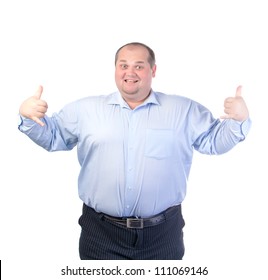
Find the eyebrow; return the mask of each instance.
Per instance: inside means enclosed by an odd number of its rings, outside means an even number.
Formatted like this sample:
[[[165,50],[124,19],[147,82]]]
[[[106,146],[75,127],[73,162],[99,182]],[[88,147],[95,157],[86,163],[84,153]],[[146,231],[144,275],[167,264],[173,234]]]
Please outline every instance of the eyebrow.
[[[137,61],[134,63],[143,64],[146,62],[142,61]],[[121,60],[118,61],[121,62],[127,63],[127,60],[125,60],[121,59]]]

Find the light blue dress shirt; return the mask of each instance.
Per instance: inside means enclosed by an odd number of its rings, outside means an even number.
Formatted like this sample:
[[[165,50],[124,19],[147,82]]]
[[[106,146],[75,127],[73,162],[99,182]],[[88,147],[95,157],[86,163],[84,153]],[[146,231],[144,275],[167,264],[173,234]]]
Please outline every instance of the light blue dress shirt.
[[[19,129],[39,145],[49,151],[71,150],[77,145],[77,154],[81,169],[78,180],[79,196],[83,202],[97,211],[118,217],[131,216],[147,217],[157,214],[171,206],[180,204],[185,199],[188,175],[191,167],[194,149],[205,154],[220,154],[225,153],[245,138],[249,130],[251,122],[250,118],[242,123],[231,119],[222,121],[214,118],[209,110],[197,102],[182,96],[170,95],[152,91],[144,103],[132,110],[122,98],[118,91],[109,95],[83,98],[67,105],[58,113],[54,113],[51,117],[45,116],[43,120],[46,125],[42,127],[31,120],[25,118],[19,126]]]

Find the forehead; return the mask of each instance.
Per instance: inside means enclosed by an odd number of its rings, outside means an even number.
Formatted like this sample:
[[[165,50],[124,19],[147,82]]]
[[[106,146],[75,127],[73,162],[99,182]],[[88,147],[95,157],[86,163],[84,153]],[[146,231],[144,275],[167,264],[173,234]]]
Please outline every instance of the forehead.
[[[149,53],[147,49],[141,46],[137,46],[129,45],[130,46],[126,46],[121,49],[118,54],[118,61],[137,62],[137,61],[142,62],[147,62],[148,60]]]

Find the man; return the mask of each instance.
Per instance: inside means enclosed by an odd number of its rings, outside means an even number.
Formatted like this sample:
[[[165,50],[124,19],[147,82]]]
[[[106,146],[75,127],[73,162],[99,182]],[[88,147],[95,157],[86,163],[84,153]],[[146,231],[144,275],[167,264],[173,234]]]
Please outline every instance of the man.
[[[108,95],[87,97],[68,104],[58,113],[54,113],[51,118],[47,116],[47,103],[41,99],[42,87],[37,90],[36,94],[23,102],[20,108],[21,123],[18,128],[39,145],[49,151],[70,150],[77,146],[79,162],[81,166],[78,183],[79,195],[83,203],[83,212],[79,220],[82,229],[80,238],[79,249],[81,259],[182,259],[184,254],[183,232],[184,220],[181,211],[181,204],[185,198],[188,176],[190,171],[194,149],[204,154],[221,154],[227,152],[246,137],[250,127],[249,111],[241,95],[241,86],[237,88],[235,96],[226,99],[223,120],[215,119],[209,110],[200,104],[187,98],[153,91],[151,85],[156,73],[155,55],[151,48],[141,43],[135,42],[124,45],[115,54],[115,80],[118,91]]]

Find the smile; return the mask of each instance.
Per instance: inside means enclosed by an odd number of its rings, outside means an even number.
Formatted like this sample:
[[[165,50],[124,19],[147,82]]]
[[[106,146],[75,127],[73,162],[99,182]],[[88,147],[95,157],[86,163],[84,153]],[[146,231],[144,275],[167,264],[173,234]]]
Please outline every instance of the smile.
[[[123,80],[127,83],[137,83],[138,81],[139,80],[128,79]]]

